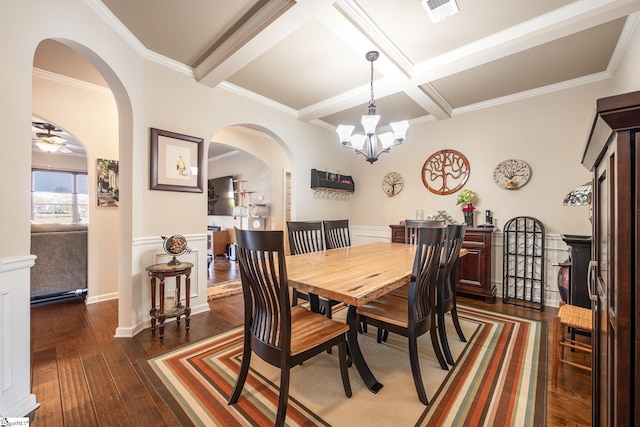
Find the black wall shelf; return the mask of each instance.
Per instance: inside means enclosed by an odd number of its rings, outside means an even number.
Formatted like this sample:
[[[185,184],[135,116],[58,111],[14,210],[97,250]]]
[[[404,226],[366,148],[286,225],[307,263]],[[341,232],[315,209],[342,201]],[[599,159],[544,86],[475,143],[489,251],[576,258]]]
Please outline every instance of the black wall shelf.
[[[352,177],[348,175],[344,175],[332,172],[324,171],[320,171],[316,169],[311,169],[311,188],[315,190],[325,190],[342,192],[353,193],[355,190],[355,185]]]

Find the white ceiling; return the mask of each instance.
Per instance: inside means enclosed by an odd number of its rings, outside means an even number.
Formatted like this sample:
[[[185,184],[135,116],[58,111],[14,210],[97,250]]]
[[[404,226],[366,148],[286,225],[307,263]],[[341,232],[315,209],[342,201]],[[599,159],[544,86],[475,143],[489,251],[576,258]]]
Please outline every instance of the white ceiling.
[[[300,120],[313,122],[332,129],[339,123],[358,124],[370,98],[369,76],[370,66],[364,55],[370,50],[380,51],[380,59],[375,62],[374,93],[382,124],[405,118],[415,122],[433,119],[446,120],[455,113],[610,77],[638,19],[634,13],[640,10],[640,0],[456,0],[461,12],[437,23],[432,23],[419,0],[192,0],[185,2],[170,0],[88,0],[135,48],[144,50],[147,57],[190,74],[203,85],[214,87],[220,84],[296,115]],[[100,84],[101,78],[80,67],[64,70],[58,54],[37,55],[34,66]]]

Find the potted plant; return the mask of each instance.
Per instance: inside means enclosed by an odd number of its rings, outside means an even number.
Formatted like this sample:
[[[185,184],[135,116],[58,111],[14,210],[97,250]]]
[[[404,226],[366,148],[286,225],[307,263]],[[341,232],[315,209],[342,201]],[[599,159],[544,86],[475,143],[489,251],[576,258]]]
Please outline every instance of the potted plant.
[[[465,221],[468,227],[473,227],[473,212],[475,208],[472,203],[475,197],[475,195],[473,191],[469,189],[463,189],[458,193],[457,198],[457,205],[463,204],[462,210],[464,215]]]

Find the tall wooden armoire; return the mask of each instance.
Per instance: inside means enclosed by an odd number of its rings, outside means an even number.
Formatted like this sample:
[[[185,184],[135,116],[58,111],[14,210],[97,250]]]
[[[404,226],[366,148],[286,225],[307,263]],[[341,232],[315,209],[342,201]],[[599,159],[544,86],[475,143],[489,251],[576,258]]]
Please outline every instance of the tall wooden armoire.
[[[640,296],[638,292],[638,263],[639,251],[638,231],[640,175],[638,169],[640,165],[640,91],[599,99],[596,105],[596,115],[583,157],[582,164],[593,173],[592,223],[593,227],[592,254],[588,284],[594,318],[593,351],[593,426],[636,426],[640,424],[640,358],[638,329],[639,325]]]

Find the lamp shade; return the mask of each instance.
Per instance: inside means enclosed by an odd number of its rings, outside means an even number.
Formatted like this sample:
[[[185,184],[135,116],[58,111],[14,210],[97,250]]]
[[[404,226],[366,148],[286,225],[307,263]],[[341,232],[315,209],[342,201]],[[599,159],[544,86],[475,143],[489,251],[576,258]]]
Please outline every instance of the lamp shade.
[[[349,143],[351,135],[352,135],[353,131],[356,127],[352,125],[339,125],[336,130],[337,134],[339,135],[340,141],[343,145]]]
[[[364,132],[368,135],[374,135],[376,130],[376,127],[380,119],[380,115],[363,115],[362,118],[361,122],[364,129]]]
[[[406,133],[409,127],[409,122],[406,120],[402,120],[404,121],[390,123],[390,125],[393,131],[395,138],[396,139],[401,142],[405,139]]]
[[[564,206],[576,206],[587,205],[591,204],[592,196],[592,183],[588,182],[578,187],[565,196],[563,203]]]

